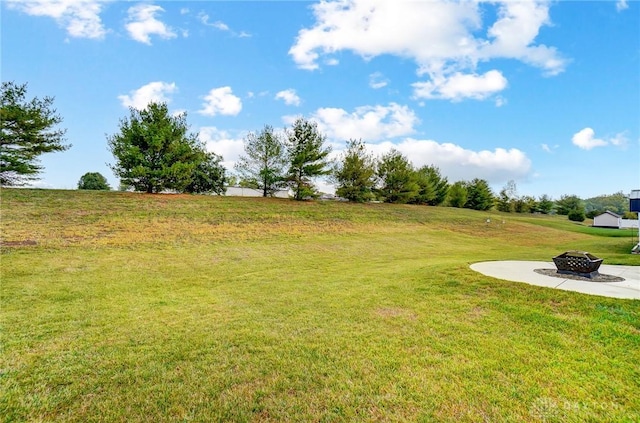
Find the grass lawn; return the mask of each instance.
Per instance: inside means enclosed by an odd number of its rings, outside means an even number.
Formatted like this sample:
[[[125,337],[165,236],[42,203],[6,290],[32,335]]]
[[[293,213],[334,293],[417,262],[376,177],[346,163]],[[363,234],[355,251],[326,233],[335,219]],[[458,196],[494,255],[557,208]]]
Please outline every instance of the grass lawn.
[[[132,193],[2,189],[1,204],[1,286],[0,419],[7,422],[38,421],[206,422],[215,421],[451,421],[640,422],[640,301],[604,298],[492,279],[469,270],[469,263],[487,260],[546,260],[568,249],[588,250],[611,264],[640,265],[640,257],[628,253],[638,239],[601,231],[594,232],[560,217],[516,215],[436,207],[320,202]]]

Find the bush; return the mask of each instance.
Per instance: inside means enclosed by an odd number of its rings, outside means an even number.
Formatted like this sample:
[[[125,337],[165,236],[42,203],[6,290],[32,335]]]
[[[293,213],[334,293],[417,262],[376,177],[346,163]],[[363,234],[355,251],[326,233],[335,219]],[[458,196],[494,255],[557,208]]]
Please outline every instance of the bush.
[[[585,214],[583,209],[572,209],[568,214],[568,219],[575,222],[583,222],[585,219]]]
[[[98,172],[88,172],[83,175],[80,179],[78,183],[78,189],[83,190],[110,190],[110,187],[105,177]]]

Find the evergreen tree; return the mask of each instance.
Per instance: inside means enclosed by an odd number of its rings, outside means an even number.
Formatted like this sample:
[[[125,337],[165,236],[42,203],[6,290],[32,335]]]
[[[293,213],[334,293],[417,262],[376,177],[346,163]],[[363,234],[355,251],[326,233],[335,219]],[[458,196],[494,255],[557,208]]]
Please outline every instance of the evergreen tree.
[[[571,210],[584,208],[583,202],[580,198],[575,195],[562,195],[559,200],[557,200],[555,204],[557,213],[560,215],[568,215]]]
[[[374,158],[368,153],[362,140],[352,140],[348,141],[346,150],[341,159],[336,165],[334,169],[334,178],[337,184],[336,195],[354,202],[363,202],[368,201],[374,198],[373,190],[375,185],[375,176],[376,164]]]
[[[486,180],[475,178],[467,185],[467,201],[464,207],[476,210],[488,210],[493,207],[494,197],[492,192]]]
[[[447,197],[448,192],[449,188],[449,184],[447,178],[442,176],[438,167],[434,166],[424,166],[418,171],[424,174],[428,177],[434,190],[434,195],[432,199],[426,202],[429,205],[436,206],[444,203]]]
[[[430,173],[425,165],[424,167],[414,171],[414,176],[419,188],[418,192],[414,198],[409,202],[416,204],[429,204],[435,201],[436,193],[436,188],[430,176]]]
[[[284,144],[280,137],[276,134],[271,126],[265,125],[262,131],[257,134],[251,133],[245,138],[244,145],[245,155],[240,158],[235,167],[245,185],[251,185],[252,188],[262,190],[264,197],[271,196],[277,191],[287,185],[284,179],[284,169],[286,165],[286,161]]]
[[[222,164],[222,157],[212,152],[202,152],[202,156],[193,170],[191,182],[185,188],[185,192],[192,193],[214,193],[220,195],[226,193],[226,170]]]
[[[26,101],[27,84],[18,85],[13,82],[3,82],[1,88],[0,125],[0,185],[22,185],[29,181],[38,179],[36,175],[44,169],[38,163],[39,156],[45,153],[67,150],[71,145],[64,145],[66,129],[54,129],[62,120],[53,107],[53,97],[46,97],[42,99],[34,98],[30,101]]]
[[[448,194],[448,202],[449,206],[459,208],[463,208],[467,202],[467,183],[463,181],[458,181],[451,185]]]
[[[537,204],[537,211],[544,214],[548,214],[553,210],[554,202],[548,195],[544,194],[543,195],[539,197]]]
[[[416,174],[411,164],[406,157],[393,148],[391,151],[383,156],[379,162],[377,173],[380,182],[380,186],[378,190],[379,194],[385,202],[396,203],[407,203],[415,199],[421,190],[418,184]]]
[[[167,189],[183,192],[192,183],[199,165],[205,166],[202,162],[209,159],[196,135],[188,133],[185,113],[175,116],[170,115],[166,104],[152,102],[143,110],[130,109],[130,118],[121,120],[119,133],[108,137],[108,145],[117,162],[110,167],[120,179],[122,184],[147,193],[158,192]]]
[[[294,123],[291,130],[287,131],[287,141],[286,143],[289,166],[286,176],[286,180],[293,191],[295,200],[302,200],[308,198],[314,198],[318,196],[317,191],[313,183],[313,178],[329,174],[330,170],[328,168],[329,164],[327,157],[330,152],[330,148],[324,147],[325,137],[317,130],[317,124],[302,118],[298,118]]]

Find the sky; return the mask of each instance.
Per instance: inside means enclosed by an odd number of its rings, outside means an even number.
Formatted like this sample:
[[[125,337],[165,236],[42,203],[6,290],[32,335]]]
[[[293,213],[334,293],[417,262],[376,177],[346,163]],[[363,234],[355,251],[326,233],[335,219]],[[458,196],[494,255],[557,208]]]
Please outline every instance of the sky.
[[[243,152],[243,139],[269,125],[283,131],[299,116],[316,122],[335,158],[340,158],[348,139],[362,139],[371,153],[378,157],[395,147],[416,166],[435,165],[450,182],[485,178],[496,193],[513,180],[519,195],[548,196],[577,195],[582,198],[640,189],[640,1],[445,1],[439,0],[227,1],[2,0],[1,8],[1,80],[28,84],[28,98],[52,96],[71,149],[40,156],[45,170],[35,187],[74,189],[83,173],[100,171],[115,189],[120,184],[108,165],[116,162],[107,145],[107,136],[118,133],[120,121],[130,115],[129,108],[143,108],[151,101],[167,102],[171,113],[186,113],[189,126],[209,150],[221,155],[229,172]],[[333,192],[328,181],[317,181],[322,192]]]

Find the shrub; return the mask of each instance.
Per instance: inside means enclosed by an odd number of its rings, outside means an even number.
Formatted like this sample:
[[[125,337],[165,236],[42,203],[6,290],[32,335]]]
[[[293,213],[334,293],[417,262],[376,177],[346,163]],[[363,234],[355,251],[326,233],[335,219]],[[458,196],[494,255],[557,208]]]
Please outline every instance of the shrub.
[[[78,189],[83,190],[110,190],[110,187],[105,177],[98,172],[88,172],[83,175],[80,179],[78,183]]]
[[[585,219],[585,214],[583,209],[580,209],[576,208],[569,211],[568,215],[568,219],[575,222],[583,222]]]

